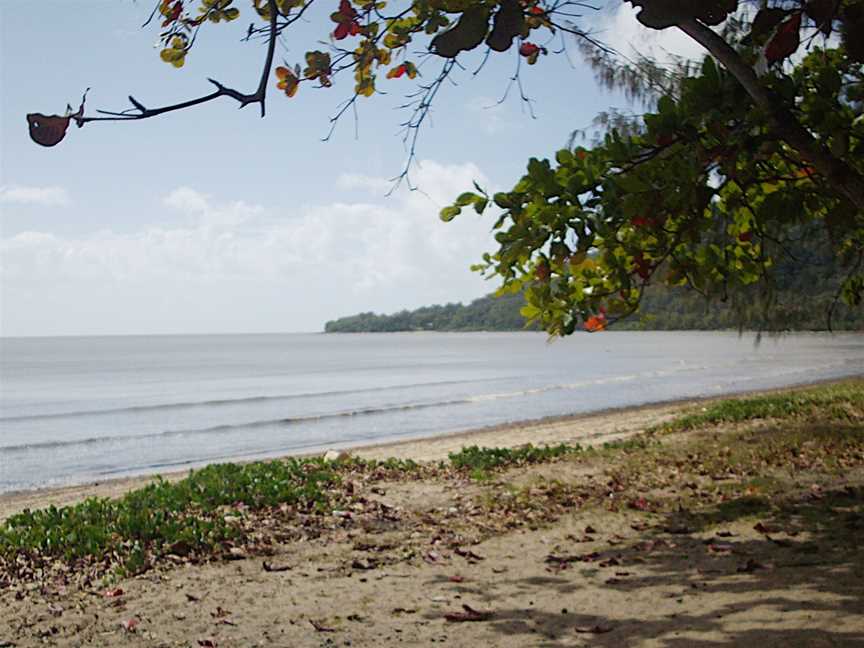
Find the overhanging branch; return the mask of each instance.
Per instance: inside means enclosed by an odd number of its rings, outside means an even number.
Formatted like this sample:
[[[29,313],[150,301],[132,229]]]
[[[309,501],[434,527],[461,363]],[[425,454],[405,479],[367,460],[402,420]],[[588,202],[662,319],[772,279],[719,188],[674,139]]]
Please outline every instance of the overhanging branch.
[[[685,18],[677,23],[678,28],[700,44],[732,74],[761,109],[766,113],[773,123],[779,136],[808,160],[819,173],[860,211],[864,213],[864,177],[842,160],[836,157],[799,122],[785,104],[782,98],[761,83],[755,72],[723,38],[707,26],[692,18]]]
[[[97,110],[102,116],[86,117],[82,115],[73,117],[79,127],[88,122],[103,121],[127,121],[151,118],[170,112],[181,110],[212,101],[221,97],[229,97],[238,102],[242,108],[255,103],[260,104],[261,116],[265,117],[266,107],[265,103],[267,83],[272,66],[279,30],[277,0],[268,0],[269,22],[267,52],[257,89],[252,93],[247,94],[225,86],[214,79],[207,79],[217,88],[214,92],[200,97],[175,104],[156,108],[147,108],[130,94],[129,99],[134,108],[119,112]],[[312,2],[302,8],[301,13]]]

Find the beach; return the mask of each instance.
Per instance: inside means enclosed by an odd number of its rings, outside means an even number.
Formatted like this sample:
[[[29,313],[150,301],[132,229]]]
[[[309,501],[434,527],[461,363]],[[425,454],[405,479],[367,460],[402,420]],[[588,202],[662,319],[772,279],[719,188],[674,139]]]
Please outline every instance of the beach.
[[[234,520],[247,520],[251,542],[207,558],[170,554],[134,573],[93,579],[57,566],[0,585],[0,645],[18,648],[45,646],[237,647],[374,648],[406,645],[571,647],[751,646],[854,647],[864,643],[864,556],[859,534],[864,525],[864,381],[856,379],[720,399],[692,400],[508,425],[443,436],[353,448],[352,457],[413,459],[425,463],[346,464],[339,490],[347,497],[337,508],[296,515],[282,506],[255,512],[239,504],[223,509]],[[149,480],[138,478],[0,497],[5,515],[23,507],[70,503],[87,496],[117,496]],[[471,445],[497,447],[503,466],[462,472],[433,463]],[[501,449],[525,444],[579,444],[595,449],[509,465]]]

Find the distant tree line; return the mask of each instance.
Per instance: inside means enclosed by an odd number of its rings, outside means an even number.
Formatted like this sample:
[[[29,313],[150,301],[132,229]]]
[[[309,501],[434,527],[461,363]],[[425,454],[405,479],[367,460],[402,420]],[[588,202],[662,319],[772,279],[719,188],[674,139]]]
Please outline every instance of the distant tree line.
[[[330,333],[349,332],[443,331],[477,331],[482,330],[505,331],[521,330],[525,328],[526,323],[519,311],[525,304],[522,294],[495,296],[489,295],[476,299],[469,304],[453,303],[423,307],[412,311],[405,310],[389,315],[380,315],[370,312],[362,313],[327,322],[324,331]],[[529,328],[536,330],[536,325]]]
[[[823,330],[826,326],[826,312],[833,307],[831,322],[833,330],[864,330],[864,307],[850,307],[834,301],[844,273],[837,266],[827,241],[812,232],[801,231],[798,241],[790,245],[788,252],[773,272],[774,282],[767,290],[762,286],[730,292],[725,301],[712,301],[682,287],[654,285],[647,288],[639,312],[615,325],[617,330],[719,330],[724,329],[781,330]],[[458,303],[423,307],[413,311],[405,310],[388,316],[367,312],[327,322],[324,329],[327,333],[421,331],[504,331],[539,330],[536,325],[528,326],[519,309],[526,305],[522,293],[499,296],[487,295],[465,305]]]

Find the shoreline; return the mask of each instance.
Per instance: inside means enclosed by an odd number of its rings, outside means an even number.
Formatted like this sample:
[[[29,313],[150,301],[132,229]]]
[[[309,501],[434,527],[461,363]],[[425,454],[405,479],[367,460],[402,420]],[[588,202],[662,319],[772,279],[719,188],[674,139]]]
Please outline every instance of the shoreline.
[[[583,413],[524,420],[446,433],[351,445],[341,444],[325,445],[303,451],[260,458],[229,458],[208,463],[244,463],[293,457],[305,457],[319,455],[329,450],[343,450],[363,459],[383,459],[391,457],[419,461],[438,461],[467,445],[494,447],[513,447],[530,443],[537,445],[568,444],[597,445],[636,434],[651,426],[664,422],[687,408],[727,399],[801,390],[820,385],[839,384],[859,380],[861,375],[813,381],[783,387],[741,391],[702,397],[674,399],[638,405],[609,408]],[[197,465],[188,468],[65,485],[0,493],[0,521],[24,510],[66,505],[91,497],[117,497],[151,482],[158,476],[170,481],[182,480],[193,469],[201,467]]]

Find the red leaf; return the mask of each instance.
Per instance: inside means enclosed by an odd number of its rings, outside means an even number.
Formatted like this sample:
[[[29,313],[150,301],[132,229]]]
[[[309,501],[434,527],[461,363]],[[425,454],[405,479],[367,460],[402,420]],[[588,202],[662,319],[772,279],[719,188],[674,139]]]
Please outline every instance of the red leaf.
[[[464,582],[465,578],[463,576],[459,575],[454,575],[449,577],[448,581],[455,583],[460,583]]]
[[[606,317],[601,313],[597,315],[589,317],[584,324],[584,329],[589,332],[600,332],[605,330],[606,326]]]
[[[124,621],[120,625],[128,632],[134,632],[136,628],[139,624],[138,620],[134,618],[129,619]]]
[[[536,44],[526,41],[520,46],[519,51],[520,55],[524,57],[528,58],[538,53],[540,49]]]
[[[652,264],[644,258],[644,257],[641,251],[634,257],[635,271],[643,280],[647,280],[650,276],[653,268]]]
[[[643,497],[639,497],[628,504],[629,508],[642,511],[647,511],[651,509],[651,506],[647,499]]]
[[[106,590],[103,595],[107,598],[110,598],[122,596],[124,594],[124,590],[118,587],[118,588]]]
[[[333,33],[334,38],[337,40],[341,40],[347,37],[349,33],[349,23],[345,22],[341,22],[336,28]]]
[[[800,42],[801,12],[796,12],[791,17],[781,24],[776,33],[767,46],[765,52],[766,58],[769,64],[775,63],[784,59],[792,54],[798,49]]]

